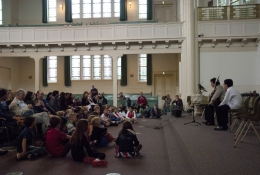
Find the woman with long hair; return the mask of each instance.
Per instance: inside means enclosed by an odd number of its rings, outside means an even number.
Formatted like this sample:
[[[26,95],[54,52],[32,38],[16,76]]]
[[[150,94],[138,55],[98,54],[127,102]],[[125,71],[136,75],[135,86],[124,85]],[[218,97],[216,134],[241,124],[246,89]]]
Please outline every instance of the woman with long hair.
[[[70,141],[71,143],[71,154],[74,161],[81,162],[91,163],[93,167],[94,166],[105,166],[108,164],[106,160],[104,160],[104,159],[106,155],[103,153],[98,153],[94,150],[91,149],[87,139],[87,135],[88,121],[85,119],[80,119],[77,124],[76,129],[73,133]]]
[[[33,92],[29,91],[28,91],[25,96],[24,101],[26,104],[32,104],[34,107],[34,98],[35,96]]]
[[[118,136],[116,140],[116,156],[117,158],[121,157],[125,158],[130,157],[136,157],[139,153],[139,152],[142,147],[138,140],[135,132],[131,123],[132,122],[126,121],[123,124],[122,128],[120,131]]]
[[[45,100],[46,100],[48,104],[49,102],[52,97],[52,92],[49,92],[47,95]]]
[[[81,104],[82,106],[86,106],[90,104],[88,98],[89,93],[86,91],[84,91],[82,98]]]

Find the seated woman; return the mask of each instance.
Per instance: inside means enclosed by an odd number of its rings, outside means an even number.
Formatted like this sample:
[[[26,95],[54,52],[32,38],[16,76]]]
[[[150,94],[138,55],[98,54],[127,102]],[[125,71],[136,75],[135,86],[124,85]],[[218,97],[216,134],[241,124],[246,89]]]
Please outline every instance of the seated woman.
[[[152,111],[152,117],[155,118],[161,118],[162,113],[160,109],[158,108],[156,104],[155,104]]]
[[[139,153],[139,152],[142,147],[138,140],[135,132],[133,129],[131,122],[127,121],[126,120],[123,124],[122,128],[120,131],[118,136],[116,140],[116,157],[118,158],[122,157],[125,158],[129,158],[136,157]]]
[[[25,96],[24,101],[26,104],[31,104],[32,106],[36,105],[34,103],[34,98],[35,96],[33,92],[29,91],[28,91]]]
[[[176,106],[179,110],[183,111],[183,104],[182,99],[179,98],[179,95],[176,95],[175,98],[175,100],[173,100],[172,105],[176,104],[174,105],[176,105],[175,108]],[[173,105],[172,108],[174,107]]]

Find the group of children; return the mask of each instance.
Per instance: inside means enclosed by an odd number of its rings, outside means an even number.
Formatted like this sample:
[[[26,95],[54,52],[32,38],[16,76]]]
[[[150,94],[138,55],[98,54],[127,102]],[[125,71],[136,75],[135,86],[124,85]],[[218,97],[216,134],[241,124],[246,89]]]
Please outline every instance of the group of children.
[[[139,152],[142,147],[137,138],[131,123],[137,122],[136,115],[132,108],[124,115],[115,107],[106,105],[101,108],[98,106],[94,106],[94,110],[90,111],[86,106],[78,107],[73,110],[69,109],[65,112],[58,112],[57,115],[50,118],[50,126],[45,135],[42,147],[38,147],[32,146],[33,134],[35,123],[35,119],[29,116],[24,119],[25,128],[19,136],[18,138],[17,155],[16,157],[18,161],[25,158],[34,159],[49,152],[53,157],[65,157],[71,149],[71,154],[74,161],[90,163],[94,166],[105,166],[109,163],[105,160],[106,154],[97,152],[94,148],[105,147],[110,143],[114,142],[116,145],[116,157],[134,157],[139,154]],[[119,122],[124,122],[117,138],[114,138],[108,131],[107,126],[118,126]],[[102,109],[102,116],[101,114]]]

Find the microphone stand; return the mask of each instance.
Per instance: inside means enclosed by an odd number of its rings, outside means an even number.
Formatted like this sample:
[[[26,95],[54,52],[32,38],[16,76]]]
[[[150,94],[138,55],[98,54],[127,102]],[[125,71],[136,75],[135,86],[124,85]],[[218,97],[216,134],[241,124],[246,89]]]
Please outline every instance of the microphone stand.
[[[201,93],[200,94],[194,103],[193,102],[192,111],[193,120],[190,122],[184,123],[184,125],[192,123],[200,124],[201,126],[201,123],[195,121],[194,110],[195,105],[199,98],[201,97],[202,93]],[[199,90],[198,88],[197,93],[198,95],[198,92],[201,92],[200,88]],[[197,124],[196,126],[198,126]]]

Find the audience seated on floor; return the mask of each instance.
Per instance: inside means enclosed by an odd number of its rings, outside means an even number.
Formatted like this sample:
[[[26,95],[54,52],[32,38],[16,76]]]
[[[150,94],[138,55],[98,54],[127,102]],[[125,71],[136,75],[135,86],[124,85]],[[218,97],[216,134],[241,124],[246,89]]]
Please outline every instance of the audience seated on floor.
[[[161,108],[160,110],[156,104],[155,104],[152,111],[152,117],[155,118],[161,118],[162,114]]]
[[[109,109],[105,109],[103,114],[102,114],[100,118],[101,118],[101,124],[107,127],[110,126],[117,126],[118,124],[118,122],[116,121],[112,121],[110,117]]]
[[[68,133],[66,134],[71,135],[72,135],[72,134],[76,128],[75,125],[76,127],[77,118],[77,114],[75,113],[69,113],[68,118],[69,116],[69,119],[66,125],[67,125]]]
[[[59,107],[59,100],[58,102],[59,95],[59,91],[55,91],[57,90],[53,91],[51,99],[49,101],[49,106],[56,112],[60,110]],[[54,113],[53,115],[55,115]]]
[[[134,123],[138,122],[136,117],[136,113],[133,109],[132,107],[128,107],[129,110],[126,115],[126,120],[131,121],[133,123]]]

